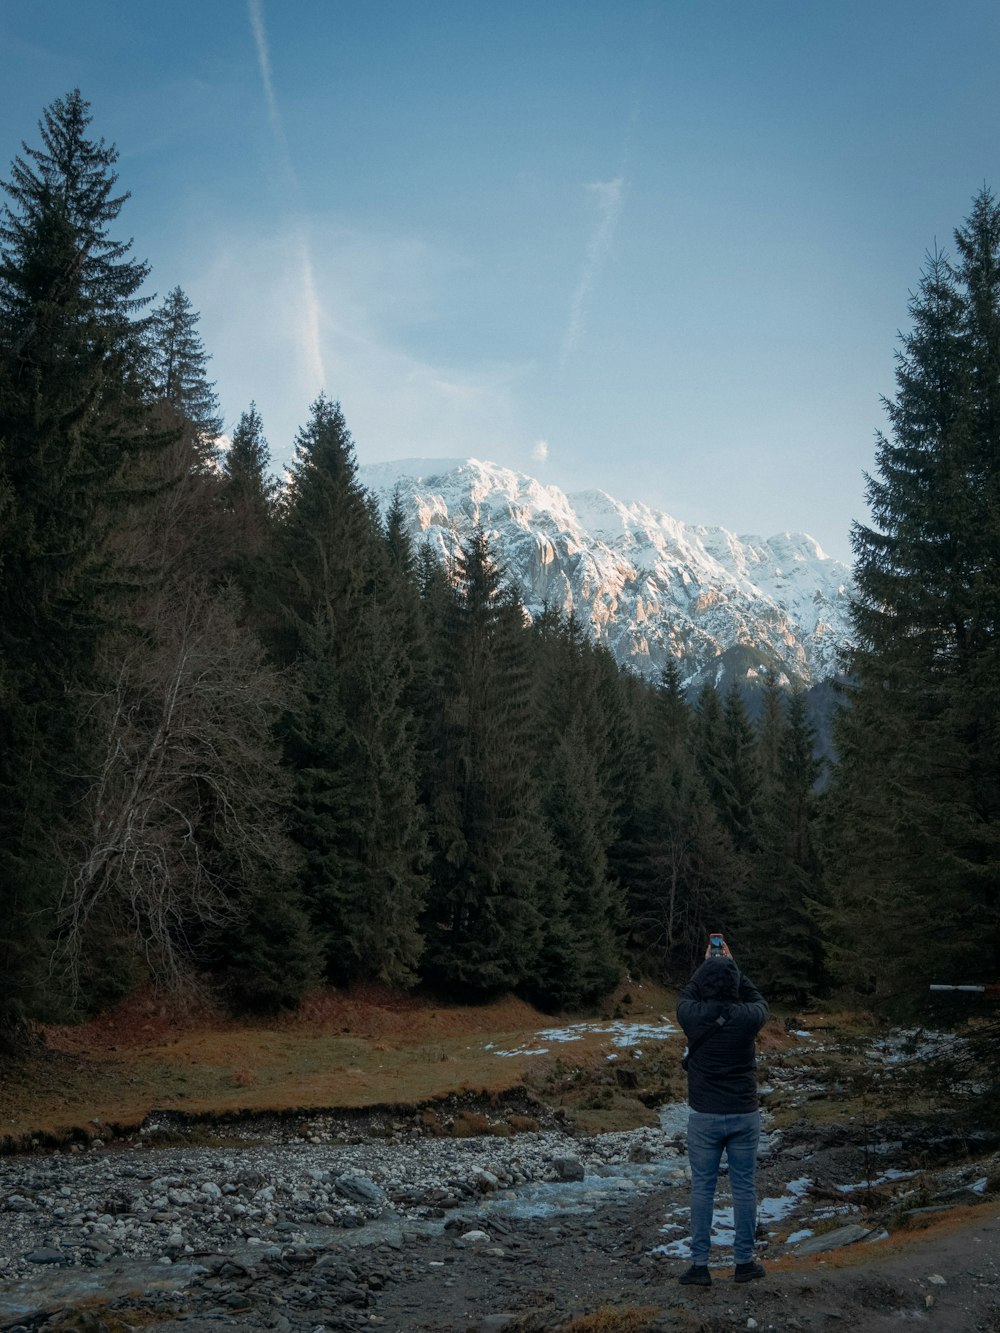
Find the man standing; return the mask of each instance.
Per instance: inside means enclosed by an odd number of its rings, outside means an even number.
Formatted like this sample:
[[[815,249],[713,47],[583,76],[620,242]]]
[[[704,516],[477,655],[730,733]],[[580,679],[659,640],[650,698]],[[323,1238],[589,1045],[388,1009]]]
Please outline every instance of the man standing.
[[[766,1270],[752,1258],[756,1224],[756,1165],[760,1120],[756,1073],[755,1038],[768,1017],[768,1005],[754,985],[739,970],[725,943],[721,956],[712,956],[712,947],[682,992],[678,1005],[678,1018],[690,1044],[687,1062],[689,1115],[687,1143],[691,1174],[690,1242],[691,1266],[678,1280],[685,1285],[710,1286],[712,1281],[708,1266],[715,1189],[723,1150],[727,1157],[734,1210],[735,1282],[747,1282],[764,1276]]]

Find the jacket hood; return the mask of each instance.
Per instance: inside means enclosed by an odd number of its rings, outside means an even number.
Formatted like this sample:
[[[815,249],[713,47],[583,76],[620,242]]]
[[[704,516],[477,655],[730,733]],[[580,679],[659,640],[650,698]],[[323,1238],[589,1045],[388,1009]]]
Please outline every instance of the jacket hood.
[[[729,958],[723,957],[709,959],[702,963],[692,977],[692,982],[696,988],[701,999],[737,1000],[739,995],[740,973],[734,961]]]

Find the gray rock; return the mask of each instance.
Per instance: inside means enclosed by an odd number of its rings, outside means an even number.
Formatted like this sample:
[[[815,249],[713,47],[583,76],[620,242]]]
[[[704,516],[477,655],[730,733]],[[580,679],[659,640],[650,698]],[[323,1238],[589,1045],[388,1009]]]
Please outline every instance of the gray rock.
[[[585,1176],[585,1170],[583,1164],[575,1157],[557,1157],[552,1160],[552,1165],[559,1179],[565,1181],[582,1181]]]
[[[356,1175],[343,1175],[336,1181],[335,1186],[338,1193],[353,1202],[372,1207],[383,1208],[388,1200],[384,1192],[368,1178]]]
[[[115,1252],[115,1246],[107,1240],[101,1237],[91,1237],[83,1242],[83,1247],[98,1253],[107,1254],[111,1254]]]
[[[953,1203],[940,1203],[907,1210],[900,1215],[904,1221],[946,1212],[961,1207],[959,1202]]]
[[[52,1264],[70,1262],[70,1256],[51,1247],[43,1247],[28,1253],[24,1256],[27,1262],[35,1264]]]
[[[476,1168],[471,1174],[471,1182],[474,1188],[482,1192],[490,1192],[496,1190],[499,1186],[499,1178],[493,1172],[483,1168]]]
[[[822,1253],[849,1245],[865,1239],[871,1232],[871,1228],[855,1224],[848,1224],[819,1236],[811,1237],[794,1246],[793,1252],[797,1255],[806,1255]]]
[[[657,1155],[655,1151],[648,1143],[638,1142],[631,1146],[628,1152],[628,1157],[630,1162],[640,1164],[653,1162]]]

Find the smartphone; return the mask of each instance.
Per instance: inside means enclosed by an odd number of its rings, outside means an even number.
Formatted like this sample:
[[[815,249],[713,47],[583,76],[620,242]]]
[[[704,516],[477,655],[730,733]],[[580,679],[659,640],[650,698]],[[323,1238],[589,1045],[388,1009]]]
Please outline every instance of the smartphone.
[[[709,938],[710,950],[711,956],[724,956],[724,936],[720,933],[711,933]]]

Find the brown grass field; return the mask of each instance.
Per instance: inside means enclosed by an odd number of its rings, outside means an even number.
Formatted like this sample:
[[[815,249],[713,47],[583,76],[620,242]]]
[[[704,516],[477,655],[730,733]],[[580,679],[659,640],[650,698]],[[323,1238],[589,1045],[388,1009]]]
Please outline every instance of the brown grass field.
[[[646,1022],[673,1015],[676,996],[655,985],[631,983],[611,998],[602,1013],[554,1018],[513,997],[476,1007],[447,1005],[424,998],[370,987],[345,993],[327,990],[312,994],[297,1013],[255,1023],[230,1019],[206,1007],[185,1007],[149,993],[139,993],[95,1019],[76,1026],[52,1026],[39,1030],[40,1045],[0,1080],[0,1138],[16,1142],[36,1133],[60,1136],[75,1128],[97,1135],[100,1125],[136,1127],[153,1108],[207,1114],[361,1107],[382,1104],[410,1105],[450,1093],[470,1090],[496,1093],[525,1082],[558,1084],[581,1066],[603,1067],[612,1048],[606,1036],[596,1033],[550,1049],[551,1054],[499,1056],[486,1043],[502,1050],[520,1049],[541,1029],[616,1016]],[[670,1052],[670,1064],[679,1063],[680,1035],[645,1046]],[[615,1107],[594,1107],[595,1128],[602,1112]]]

